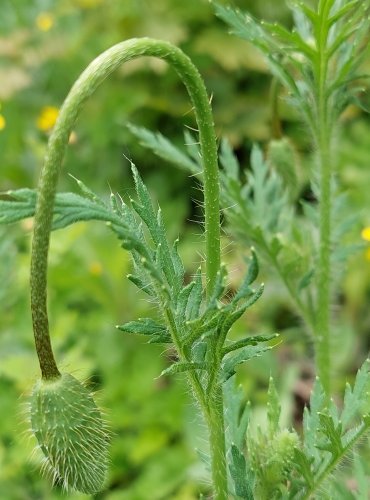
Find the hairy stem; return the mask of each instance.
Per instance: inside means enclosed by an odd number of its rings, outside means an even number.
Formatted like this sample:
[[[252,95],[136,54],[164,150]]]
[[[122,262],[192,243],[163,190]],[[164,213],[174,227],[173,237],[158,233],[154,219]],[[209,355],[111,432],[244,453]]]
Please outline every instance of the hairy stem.
[[[226,467],[226,458],[224,418],[223,399],[222,387],[218,384],[217,384],[212,392],[210,399],[209,409],[206,415],[206,419],[210,432],[210,448],[212,464],[212,475],[213,483],[215,488],[214,495],[214,500],[227,500],[228,494]]]
[[[332,206],[331,193],[332,169],[332,153],[331,149],[332,133],[329,124],[329,108],[327,94],[328,62],[327,47],[329,29],[328,23],[331,1],[322,2],[320,13],[322,18],[321,23],[321,28],[317,41],[319,57],[316,70],[317,100],[317,111],[318,119],[316,139],[318,152],[318,162],[320,178],[320,233],[319,254],[317,275],[318,279],[317,283],[318,289],[317,300],[318,298],[316,326],[316,359],[318,374],[327,395],[330,396],[331,386],[330,327],[330,295],[331,263],[330,259],[331,247],[331,210]]]
[[[212,293],[220,261],[219,192],[217,150],[212,114],[206,90],[200,75],[190,60],[181,50],[166,42],[144,38],[129,40],[114,46],[95,59],[81,75],[72,88],[62,107],[56,124],[49,141],[45,162],[40,179],[36,211],[32,250],[31,275],[31,303],[35,336],[37,345],[49,336],[48,330],[46,296],[47,272],[47,260],[54,201],[58,177],[70,133],[85,102],[108,75],[124,62],[143,56],[155,56],[165,60],[177,71],[186,87],[194,107],[198,126],[204,170],[206,261],[207,290],[208,294]],[[41,355],[40,362],[44,375],[47,379],[51,374],[45,364],[45,356]]]
[[[225,427],[224,422],[223,396],[222,387],[218,384],[214,384],[208,396],[206,394],[195,371],[189,371],[188,376],[189,382],[197,399],[209,430],[210,450],[212,469],[212,477],[214,488],[214,500],[226,500],[228,497],[228,491],[226,467]],[[172,335],[178,347],[179,354],[187,361],[190,361],[185,351],[182,347],[174,320],[171,311],[167,310],[166,313]],[[213,368],[212,374],[209,375],[213,381],[212,375],[218,374],[219,362]]]
[[[220,264],[220,231],[217,147],[212,114],[208,96],[203,82],[197,70],[188,57],[178,48],[167,42],[144,38],[129,40],[116,45],[106,51],[93,61],[81,75],[73,86],[64,103],[53,131],[50,137],[44,165],[40,178],[32,246],[31,269],[31,305],[35,342],[43,379],[50,379],[60,376],[53,354],[50,341],[47,308],[47,262],[54,203],[58,178],[70,134],[85,102],[108,76],[124,62],[143,56],[155,56],[168,62],[178,73],[187,90],[193,105],[199,130],[199,135],[203,165],[205,218],[206,260],[206,287],[208,297],[212,294]],[[217,500],[227,500],[227,478],[226,469],[222,396],[206,401],[198,380],[195,374],[191,381],[196,396],[199,400],[209,428],[212,454],[212,473]]]

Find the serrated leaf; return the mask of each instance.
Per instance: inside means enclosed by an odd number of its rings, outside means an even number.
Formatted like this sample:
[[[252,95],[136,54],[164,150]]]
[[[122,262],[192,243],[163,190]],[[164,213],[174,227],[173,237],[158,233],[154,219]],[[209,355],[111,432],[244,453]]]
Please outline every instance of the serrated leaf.
[[[320,433],[324,434],[327,439],[323,441],[318,442],[315,446],[319,449],[330,452],[334,457],[339,456],[342,454],[343,449],[341,437],[342,433],[342,427],[341,423],[335,425],[334,421],[331,415],[320,412],[318,414],[319,418],[320,428],[319,426]]]
[[[285,27],[278,24],[277,23],[273,24],[264,22],[263,26],[265,30],[266,29],[270,32],[272,36],[277,36],[279,39],[282,46],[287,50],[299,52],[304,55],[308,56],[308,60],[312,59],[315,55],[315,50],[306,43],[304,39],[300,36],[299,32],[295,31],[289,32]]]
[[[261,284],[258,289],[255,292],[254,291],[252,296],[248,298],[244,305],[244,306],[246,309],[251,307],[251,306],[255,304],[262,295],[264,290],[264,284]]]
[[[340,19],[342,18],[349,12],[357,6],[358,8],[359,4],[358,0],[354,0],[346,3],[346,5],[340,9],[333,15],[328,19],[328,26],[331,26],[330,27],[334,24]]]
[[[160,376],[166,375],[170,375],[189,371],[202,370],[207,370],[208,366],[204,363],[188,362],[178,362],[173,364],[169,367],[161,372]]]
[[[212,309],[217,307],[217,302],[221,299],[224,294],[225,290],[225,284],[227,273],[226,266],[222,263],[218,273],[217,271],[215,282],[212,293],[208,299],[207,309]]]
[[[162,335],[170,337],[167,327],[158,323],[154,320],[150,318],[139,318],[138,320],[132,321],[122,325],[118,325],[117,328],[122,331],[132,334],[149,335]]]
[[[304,478],[306,483],[309,488],[311,488],[314,482],[314,477],[312,467],[314,458],[308,458],[303,451],[298,448],[294,448],[294,458],[296,466]]]
[[[310,411],[305,407],[303,418],[304,441],[304,445],[307,453],[314,457],[317,457],[316,443],[318,438],[317,434],[317,430],[320,426],[320,422],[318,413],[323,410],[326,402],[326,395],[319,379],[317,378],[311,393],[310,402]]]
[[[267,60],[272,72],[291,93],[298,100],[301,96],[299,88],[296,83],[292,75],[287,71],[282,63],[275,57],[271,56],[267,56]]]
[[[235,377],[232,377],[224,383],[223,387],[225,415],[227,442],[231,445],[232,442],[241,450],[243,450],[245,446],[246,435],[250,416],[250,404],[244,402],[244,397],[243,392],[240,386],[236,386],[235,381]]]
[[[264,353],[272,349],[272,347],[268,346],[262,346],[259,345],[255,346],[248,346],[241,349],[236,353],[233,353],[225,357],[221,365],[221,382],[227,381],[231,376],[235,374],[236,366],[249,360],[253,358],[261,356]]]
[[[184,274],[185,276],[185,271],[183,263],[181,258],[179,255],[178,251],[178,247],[179,239],[176,239],[174,242],[171,254],[171,256],[176,277],[176,285],[178,282],[178,287],[175,288],[181,288],[183,284]]]
[[[233,481],[234,485],[235,494],[240,498],[248,500],[254,500],[253,489],[253,483],[251,475],[247,473],[247,466],[245,458],[243,454],[237,447],[235,444],[232,444],[230,450],[228,454],[228,459],[230,474]]]
[[[253,293],[249,286],[256,280],[259,271],[259,267],[256,252],[252,247],[251,252],[251,256],[249,265],[247,273],[242,283],[233,299],[233,302],[237,301],[248,296]]]
[[[260,343],[269,341],[278,337],[280,334],[268,334],[270,335],[265,335],[249,336],[239,340],[226,345],[222,350],[222,354],[223,356],[228,353],[246,346],[251,345],[256,345]]]
[[[144,280],[138,276],[130,274],[126,276],[130,281],[136,285],[140,290],[146,293],[151,296],[152,296],[156,295],[150,283],[148,283]]]
[[[177,304],[176,315],[180,318],[185,318],[185,313],[187,306],[189,298],[189,296],[195,284],[195,281],[191,281],[191,282],[181,289],[177,298]]]
[[[353,388],[347,383],[346,385],[343,408],[341,416],[341,420],[343,424],[344,429],[361,409],[363,404],[369,399],[370,381],[370,361],[368,358],[363,364],[359,370],[358,370]]]
[[[202,363],[204,362],[207,350],[207,343],[203,341],[199,341],[194,344],[191,349],[191,356],[192,360],[196,363]]]
[[[85,185],[82,181],[70,174],[69,174],[72,179],[77,183],[78,187],[83,195],[84,195],[84,197],[97,204],[104,207],[106,206],[104,202],[89,188]]]
[[[195,276],[194,280],[194,285],[191,289],[189,295],[186,308],[186,319],[190,321],[198,317],[203,293],[202,278],[201,269],[199,268]]]
[[[0,224],[7,224],[20,221],[26,218],[34,216],[36,201],[36,192],[37,191],[25,188],[18,190],[0,193],[1,198],[6,198],[4,199],[0,199]]]
[[[255,42],[259,40],[263,41],[263,30],[257,21],[248,14],[242,12],[238,9],[233,9],[229,6],[225,7],[219,4],[214,3],[216,15],[229,25],[231,29],[231,33],[239,37],[248,41]],[[267,49],[266,45],[263,46]]]
[[[57,193],[53,213],[54,218],[52,228],[53,230],[60,229],[79,221],[99,220],[119,224],[123,231],[124,226],[123,221],[115,214],[100,200],[96,197],[95,201],[73,193]],[[35,212],[36,200],[37,196],[36,191],[28,189],[15,190],[4,193],[11,200],[0,200],[0,223],[9,223],[19,221],[25,218],[33,216]]]
[[[153,151],[156,155],[179,168],[193,174],[199,173],[199,166],[194,161],[159,132],[154,133],[145,128],[132,125],[133,124],[128,124],[127,126],[130,131],[139,141],[141,145]]]

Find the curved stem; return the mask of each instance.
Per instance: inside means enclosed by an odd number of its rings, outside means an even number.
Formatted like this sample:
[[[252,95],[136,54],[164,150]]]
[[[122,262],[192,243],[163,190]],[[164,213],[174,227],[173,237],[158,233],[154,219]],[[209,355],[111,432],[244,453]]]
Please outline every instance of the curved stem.
[[[93,61],[81,75],[73,86],[60,111],[58,119],[50,137],[44,165],[41,174],[36,208],[31,261],[31,305],[35,342],[43,379],[50,379],[60,376],[53,354],[50,341],[47,308],[47,264],[49,243],[57,181],[71,131],[85,102],[105,79],[124,62],[143,56],[155,56],[167,61],[178,73],[187,90],[193,105],[199,130],[199,135],[204,172],[205,237],[206,243],[206,289],[208,297],[212,294],[220,266],[220,238],[219,189],[217,149],[212,113],[206,89],[198,71],[187,56],[178,48],[167,42],[146,38],[129,40],[116,45],[106,51]],[[212,468],[216,500],[227,500],[227,481],[224,434],[224,421],[222,405],[222,399],[216,403],[205,400],[197,379],[192,378],[192,385],[203,409],[210,432]]]
[[[212,114],[207,93],[198,71],[187,56],[178,48],[167,42],[143,38],[129,40],[116,45],[106,51],[94,60],[81,75],[72,88],[62,107],[49,142],[44,165],[40,178],[32,246],[31,269],[31,305],[35,340],[43,378],[52,378],[59,375],[52,352],[50,343],[47,310],[47,259],[56,187],[59,173],[71,131],[85,102],[109,75],[124,62],[143,56],[155,56],[165,60],[175,69],[186,87],[194,107],[199,133],[204,170],[204,185],[207,293],[212,293],[220,261],[219,193],[217,150]]]

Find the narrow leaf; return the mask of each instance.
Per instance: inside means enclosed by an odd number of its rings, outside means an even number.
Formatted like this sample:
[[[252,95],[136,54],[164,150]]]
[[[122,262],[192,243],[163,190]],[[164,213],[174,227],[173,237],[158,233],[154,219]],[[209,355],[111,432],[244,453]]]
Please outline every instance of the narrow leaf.
[[[168,329],[164,326],[158,323],[150,318],[139,318],[138,320],[132,321],[122,325],[118,325],[117,328],[122,331],[132,334],[149,335],[155,335],[162,334],[165,332],[169,335]]]
[[[230,474],[234,484],[235,494],[240,498],[248,500],[254,500],[253,489],[253,482],[251,476],[247,472],[247,466],[245,458],[243,454],[237,447],[235,444],[232,444],[228,455],[229,461],[229,466]]]
[[[249,360],[253,358],[261,356],[264,353],[272,349],[272,347],[268,346],[262,346],[259,345],[255,346],[248,346],[241,349],[236,353],[231,354],[224,359],[221,365],[222,370],[221,377],[221,382],[224,382],[230,378],[235,372],[236,366]]]
[[[280,335],[276,333],[275,334],[263,335],[252,336],[246,337],[238,341],[233,342],[225,346],[222,350],[222,354],[223,356],[230,352],[234,351],[243,347],[250,345],[256,345],[260,343],[269,341],[278,337]]]
[[[341,417],[341,419],[345,428],[351,420],[361,409],[363,404],[369,399],[370,379],[370,374],[369,370],[370,366],[370,361],[368,358],[358,370],[353,389],[347,382],[344,399],[344,405]]]
[[[187,155],[172,143],[164,136],[160,132],[154,133],[147,129],[142,127],[138,127],[131,124],[126,125],[130,131],[139,141],[141,145],[151,150],[159,157],[181,169],[194,174],[199,173],[199,166]]]
[[[251,249],[251,255],[250,262],[247,273],[238,291],[234,297],[233,302],[237,301],[253,293],[249,286],[256,280],[259,271],[259,267],[257,258],[256,253],[253,247]]]
[[[202,370],[207,370],[208,366],[204,363],[188,362],[179,362],[173,364],[169,367],[161,372],[160,376],[166,375],[170,375],[189,371]]]
[[[195,276],[194,285],[191,289],[189,294],[188,301],[186,309],[186,320],[192,320],[198,317],[201,303],[202,301],[202,292],[203,294],[202,279],[201,268],[199,268]]]

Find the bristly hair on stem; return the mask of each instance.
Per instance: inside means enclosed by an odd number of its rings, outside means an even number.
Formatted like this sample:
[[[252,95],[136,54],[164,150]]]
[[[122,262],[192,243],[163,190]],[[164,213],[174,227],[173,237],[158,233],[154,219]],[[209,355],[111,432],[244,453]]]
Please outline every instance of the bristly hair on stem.
[[[215,3],[216,14],[228,24],[232,33],[246,40],[262,51],[275,77],[289,92],[289,102],[298,108],[301,115],[311,132],[313,144],[316,150],[316,167],[319,189],[319,242],[313,282],[316,286],[315,294],[316,300],[312,313],[308,316],[301,305],[299,308],[302,316],[314,334],[316,349],[316,361],[317,369],[328,398],[332,390],[332,363],[330,349],[331,327],[330,309],[333,298],[333,291],[331,285],[333,275],[331,255],[333,250],[333,186],[337,161],[335,140],[338,127],[338,118],[358,90],[352,83],[361,78],[359,67],[367,51],[366,37],[368,32],[368,16],[370,5],[369,1],[356,0],[349,2],[342,0],[320,0],[317,9],[313,10],[306,2],[295,0],[289,3],[294,17],[294,29],[290,31],[281,25],[258,21],[249,14]],[[288,281],[284,279],[286,286]]]
[[[63,382],[68,375],[60,374],[54,359],[50,341],[46,299],[48,250],[51,230],[63,227],[79,220],[105,220],[119,237],[123,247],[132,253],[135,272],[130,279],[153,298],[159,306],[163,324],[150,319],[134,321],[118,328],[126,332],[149,335],[151,342],[174,343],[180,360],[171,366],[166,373],[185,372],[209,429],[211,466],[215,500],[226,500],[228,492],[222,384],[235,374],[235,366],[263,353],[272,347],[263,345],[276,335],[247,337],[243,343],[227,344],[227,334],[234,323],[261,295],[263,287],[256,291],[250,286],[256,278],[258,269],[256,254],[252,254],[251,267],[240,290],[230,302],[223,302],[226,272],[220,261],[220,229],[219,184],[217,146],[210,104],[204,84],[197,70],[190,60],[181,50],[167,42],[144,38],[130,40],[113,46],[93,61],[74,84],[61,109],[50,139],[36,197],[30,189],[13,195],[19,207],[25,200],[35,217],[31,264],[31,304],[35,341],[42,374],[42,383],[35,388],[33,411],[36,434],[42,449],[56,471],[78,489],[87,492],[96,491],[97,483],[82,484],[78,474],[78,464],[86,458],[80,446],[72,445],[71,452],[74,458],[72,468],[53,461],[52,444],[45,444],[48,432],[48,419],[42,410],[66,400]],[[70,193],[56,195],[56,185],[71,131],[85,102],[110,73],[123,63],[141,56],[155,56],[167,61],[178,73],[189,94],[197,120],[203,173],[206,256],[205,260],[206,276],[204,287],[200,271],[191,283],[184,286],[184,268],[175,245],[169,245],[160,209],[154,209],[147,189],[133,163],[132,168],[137,198],[128,206],[113,196],[109,207],[79,180],[78,184],[83,196]],[[15,220],[25,214],[20,209],[16,215],[5,202],[10,211],[4,218]],[[67,454],[72,440],[67,438],[64,442]],[[67,394],[74,382],[67,378]],[[75,415],[73,405],[68,405],[69,413]],[[56,388],[51,399],[49,387]]]

